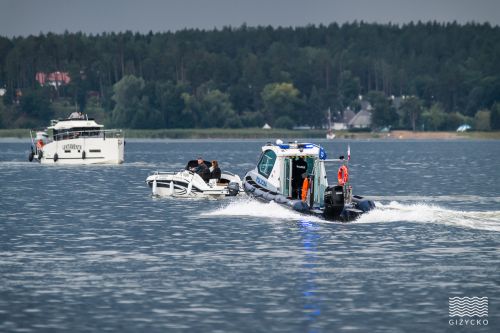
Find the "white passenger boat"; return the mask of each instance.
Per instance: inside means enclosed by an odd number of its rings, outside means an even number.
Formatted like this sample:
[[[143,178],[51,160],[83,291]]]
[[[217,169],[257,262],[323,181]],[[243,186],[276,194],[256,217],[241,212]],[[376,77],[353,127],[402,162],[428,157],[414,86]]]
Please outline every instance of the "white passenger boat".
[[[83,116],[80,118],[70,118],[62,120],[53,120],[50,127],[43,131],[35,132],[37,137],[33,138],[33,133],[31,130],[32,145],[29,157],[30,161],[36,160],[44,164],[120,164],[124,162],[124,136],[122,130],[104,130],[104,126],[96,123],[94,119]]]
[[[146,182],[151,189],[153,196],[174,197],[189,197],[194,198],[199,197],[216,198],[220,198],[228,196],[235,196],[242,192],[242,183],[239,176],[223,170],[219,179],[207,179],[207,182],[198,174],[190,170],[198,163],[194,160],[188,163],[185,169],[177,172],[170,172],[156,171],[147,177]],[[211,165],[211,162],[204,161],[208,169]]]
[[[243,181],[244,191],[249,195],[263,201],[273,201],[301,213],[319,216],[328,220],[349,221],[354,220],[360,215],[374,208],[374,202],[359,196],[352,196],[352,188],[349,183],[347,160],[342,156],[337,159],[327,159],[326,153],[322,147],[309,143],[294,143],[284,144],[279,139],[276,144],[269,143],[262,147],[262,154],[256,168],[248,172]],[[325,168],[325,163],[336,162],[341,164],[338,173],[338,183],[332,186],[329,184]]]

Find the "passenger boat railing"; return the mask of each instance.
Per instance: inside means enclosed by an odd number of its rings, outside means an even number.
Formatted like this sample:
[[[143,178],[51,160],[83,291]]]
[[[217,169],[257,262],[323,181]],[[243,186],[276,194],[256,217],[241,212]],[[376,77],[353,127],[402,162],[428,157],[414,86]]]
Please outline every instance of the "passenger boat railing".
[[[86,130],[66,131],[62,131],[52,136],[53,141],[67,140],[71,139],[86,138],[104,138],[102,139],[111,138],[123,138],[124,136],[123,130],[119,129],[112,129],[108,130]]]

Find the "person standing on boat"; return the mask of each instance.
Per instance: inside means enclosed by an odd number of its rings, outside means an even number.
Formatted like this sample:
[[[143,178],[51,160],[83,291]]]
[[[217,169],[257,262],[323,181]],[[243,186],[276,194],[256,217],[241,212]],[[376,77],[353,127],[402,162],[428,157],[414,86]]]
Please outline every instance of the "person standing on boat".
[[[221,169],[220,169],[217,161],[215,160],[214,159],[211,163],[210,172],[211,172],[210,179],[216,179],[218,183],[221,177]]]
[[[300,198],[303,180],[304,180],[303,174],[307,174],[307,163],[304,159],[303,157],[300,157],[296,160],[292,161],[292,198]]]

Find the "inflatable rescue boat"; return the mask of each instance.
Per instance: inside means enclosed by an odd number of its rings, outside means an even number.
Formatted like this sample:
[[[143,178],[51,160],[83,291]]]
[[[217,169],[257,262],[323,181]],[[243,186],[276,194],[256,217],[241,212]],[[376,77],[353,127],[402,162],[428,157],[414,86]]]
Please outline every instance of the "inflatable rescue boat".
[[[342,156],[337,159],[328,159],[325,150],[318,145],[310,143],[292,143],[284,144],[281,140],[277,140],[276,144],[269,143],[262,147],[262,153],[256,168],[248,172],[243,179],[243,189],[249,195],[260,200],[269,202],[273,201],[301,213],[314,215],[329,220],[348,222],[373,209],[375,205],[373,201],[357,195],[352,195],[352,187],[349,182],[348,162],[350,158],[349,150],[347,160]],[[329,184],[325,168],[325,163],[340,163],[336,184]]]

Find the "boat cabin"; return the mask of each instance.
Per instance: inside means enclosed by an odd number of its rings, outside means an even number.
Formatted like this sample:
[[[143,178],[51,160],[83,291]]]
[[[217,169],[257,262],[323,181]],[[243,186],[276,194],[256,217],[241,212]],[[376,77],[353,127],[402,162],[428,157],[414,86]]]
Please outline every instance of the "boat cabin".
[[[96,123],[94,119],[64,119],[66,120],[53,121],[53,125],[47,128],[49,136],[51,136],[54,141],[73,139],[84,137],[99,137],[104,134],[103,128],[104,126]]]
[[[262,147],[262,152],[256,170],[258,174],[255,181],[261,186],[272,192],[275,192],[289,198],[299,198],[302,187],[302,182],[305,177],[309,178],[311,193],[310,199],[312,206],[321,207],[324,205],[324,194],[325,190],[328,185],[324,163],[326,159],[326,154],[323,148],[317,145],[309,143],[303,143],[273,144],[269,143]],[[301,168],[297,167],[301,164]]]

